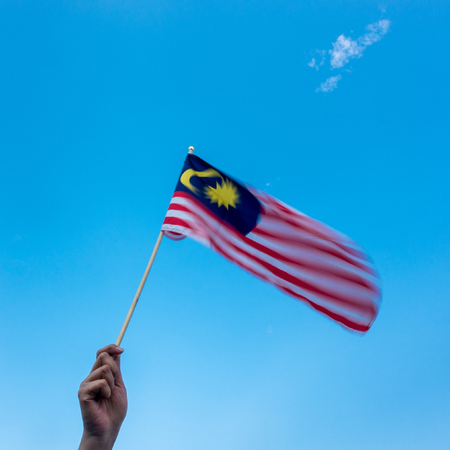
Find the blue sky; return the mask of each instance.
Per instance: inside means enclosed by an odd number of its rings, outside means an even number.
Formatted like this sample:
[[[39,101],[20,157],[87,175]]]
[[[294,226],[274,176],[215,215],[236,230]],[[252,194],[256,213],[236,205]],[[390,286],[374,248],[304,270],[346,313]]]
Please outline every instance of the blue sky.
[[[373,327],[363,338],[351,333],[191,241],[163,242],[124,341],[123,373],[129,394],[129,412],[115,448],[274,450],[307,449],[447,449],[450,441],[449,286],[449,91],[448,74],[450,4],[443,1],[338,2],[320,1],[83,1],[72,2],[12,0],[0,2],[0,316],[2,320],[1,407],[2,449],[76,449],[82,430],[77,398],[78,385],[90,370],[96,349],[115,341],[148,260],[189,145],[195,145],[196,154],[226,172],[267,192],[309,215],[349,235],[368,250],[382,276],[383,304]],[[379,37],[368,45],[367,36],[375,27]]]

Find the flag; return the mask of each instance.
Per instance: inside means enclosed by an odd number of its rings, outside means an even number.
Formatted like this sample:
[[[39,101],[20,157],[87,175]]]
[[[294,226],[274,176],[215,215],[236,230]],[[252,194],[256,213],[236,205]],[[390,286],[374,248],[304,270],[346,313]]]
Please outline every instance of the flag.
[[[188,154],[162,226],[165,235],[173,239],[181,239],[187,236],[212,249],[241,268],[276,287],[285,293],[305,303],[348,329],[363,333],[369,329],[377,315],[381,300],[378,275],[370,259],[356,243],[341,233],[287,205],[264,192],[238,182],[193,154]]]

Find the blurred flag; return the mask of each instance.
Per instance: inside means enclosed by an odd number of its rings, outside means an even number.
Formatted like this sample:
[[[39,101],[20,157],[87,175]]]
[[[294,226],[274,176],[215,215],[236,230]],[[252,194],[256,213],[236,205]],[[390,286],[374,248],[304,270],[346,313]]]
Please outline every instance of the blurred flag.
[[[165,235],[172,239],[181,239],[187,236],[210,248],[252,274],[268,282],[287,294],[303,302],[349,329],[364,333],[369,329],[376,317],[381,300],[378,276],[373,265],[358,245],[346,236],[311,218],[263,192],[252,187],[243,185],[218,170],[193,154],[188,154],[162,227]]]

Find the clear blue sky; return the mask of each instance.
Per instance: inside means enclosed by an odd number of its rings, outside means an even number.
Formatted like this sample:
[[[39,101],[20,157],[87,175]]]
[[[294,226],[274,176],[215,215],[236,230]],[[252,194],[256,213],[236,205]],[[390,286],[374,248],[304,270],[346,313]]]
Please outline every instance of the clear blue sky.
[[[207,1],[57,1],[5,0],[0,3],[0,221],[1,448],[12,450],[68,450],[78,447],[82,427],[77,398],[78,386],[91,367],[97,349],[115,340],[149,258],[189,145],[195,145],[197,155],[224,171],[267,192],[352,237],[369,251],[382,277],[383,303],[374,327],[363,337],[353,334],[246,273],[195,242],[164,240],[124,341],[123,371],[129,394],[129,412],[115,448],[173,450],[399,450],[448,449],[450,441],[450,365],[447,352],[450,344],[449,84],[450,3],[443,1]],[[389,24],[375,41],[368,25]]]

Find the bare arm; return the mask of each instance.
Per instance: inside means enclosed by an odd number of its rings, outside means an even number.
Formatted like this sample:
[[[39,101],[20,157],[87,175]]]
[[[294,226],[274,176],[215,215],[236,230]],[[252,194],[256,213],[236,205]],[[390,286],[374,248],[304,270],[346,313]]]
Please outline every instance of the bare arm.
[[[79,450],[112,450],[127,410],[127,395],[120,369],[120,355],[124,350],[112,344],[100,349],[97,353],[97,358],[88,377],[81,384],[78,394],[84,428]]]

